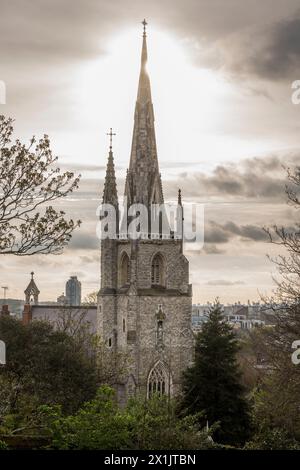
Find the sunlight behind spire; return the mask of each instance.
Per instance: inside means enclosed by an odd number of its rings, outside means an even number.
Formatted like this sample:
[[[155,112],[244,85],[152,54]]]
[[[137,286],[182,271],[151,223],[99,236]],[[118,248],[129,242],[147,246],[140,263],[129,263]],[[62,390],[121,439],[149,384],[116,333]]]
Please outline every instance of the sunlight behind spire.
[[[177,38],[161,32],[150,25],[147,30],[148,60],[147,68],[150,77],[156,124],[158,156],[163,168],[165,162],[184,162],[188,161],[207,169],[222,161],[235,160],[257,151],[258,143],[246,140],[224,132],[224,124],[228,119],[229,103],[239,98],[238,92],[218,74],[210,70],[197,67],[189,60],[185,43]],[[87,163],[101,165],[105,161],[106,149],[105,133],[108,126],[114,126],[118,134],[114,146],[116,167],[126,167],[130,152],[133,127],[134,104],[136,99],[141,57],[142,31],[135,30],[124,30],[117,36],[110,38],[105,45],[106,54],[101,56],[98,60],[85,63],[78,76],[78,105],[81,111],[79,118],[83,120],[87,134],[84,144],[79,142],[74,151],[74,157],[77,161],[82,158],[82,150],[88,158]],[[173,176],[170,168],[164,177]],[[261,151],[265,151],[265,146],[259,143]]]

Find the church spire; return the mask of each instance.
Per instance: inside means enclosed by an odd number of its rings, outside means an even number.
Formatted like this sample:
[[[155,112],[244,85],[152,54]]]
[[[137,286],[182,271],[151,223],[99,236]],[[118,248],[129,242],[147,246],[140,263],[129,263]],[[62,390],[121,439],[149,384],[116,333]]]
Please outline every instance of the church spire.
[[[34,280],[34,273],[33,271],[29,274],[31,274],[31,279],[27,287],[24,292],[25,294],[25,303],[28,304],[32,303],[37,304],[38,304],[38,300],[40,292]]]
[[[152,103],[150,79],[147,70],[147,60],[148,56],[147,52],[146,19],[142,23],[144,28],[143,33],[141,60],[141,64],[134,120],[134,126],[129,169],[127,175],[125,189],[125,194],[129,205],[133,203],[142,203],[148,206],[152,203],[163,203],[163,198],[161,180],[158,163],[156,144],[153,107]]]
[[[115,170],[113,154],[112,145],[112,139],[116,134],[112,132],[112,128],[110,128],[110,132],[106,134],[110,136],[110,141],[109,154],[107,164],[105,180],[104,184],[103,197],[103,203],[112,204],[116,209],[118,206],[118,202],[117,187],[115,174]]]
[[[182,200],[181,189],[178,189],[178,205],[181,206],[182,206]]]
[[[146,28],[147,23],[145,19],[142,23],[144,27],[143,36],[142,48],[141,57],[141,64],[139,81],[138,90],[137,101],[141,103],[146,103],[147,101],[151,101],[151,89],[149,76],[147,72],[147,65],[148,55],[147,51]]]

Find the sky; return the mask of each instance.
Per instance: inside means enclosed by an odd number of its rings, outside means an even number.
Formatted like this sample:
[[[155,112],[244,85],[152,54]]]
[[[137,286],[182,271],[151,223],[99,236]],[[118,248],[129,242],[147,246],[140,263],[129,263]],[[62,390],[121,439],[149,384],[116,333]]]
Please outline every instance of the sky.
[[[21,299],[33,269],[42,300],[55,300],[64,290],[64,285],[69,276],[77,275],[82,283],[83,296],[98,289],[100,278],[100,254],[96,231],[96,209],[101,198],[108,147],[107,131],[111,126],[115,129],[114,150],[119,194],[123,195],[124,177],[129,160],[139,68],[143,17],[147,19],[148,63],[156,123],[158,155],[166,200],[174,200],[180,186],[185,204],[196,202],[204,205],[205,227],[205,244],[200,250],[187,250],[195,303],[211,301],[218,296],[222,302],[255,301],[272,292],[275,268],[266,255],[277,256],[276,247],[269,245],[263,228],[273,224],[293,226],[298,218],[295,210],[285,202],[286,166],[296,166],[299,161],[300,106],[291,103],[292,83],[300,78],[300,9],[298,0],[151,0],[112,0],[0,0],[0,80],[6,84],[6,104],[0,104],[0,113],[15,118],[15,137],[27,143],[33,134],[39,137],[45,133],[50,136],[52,149],[59,158],[60,167],[82,174],[80,189],[58,205],[71,216],[84,222],[62,255],[24,257],[2,256],[0,263],[0,282],[9,287],[8,296]]]

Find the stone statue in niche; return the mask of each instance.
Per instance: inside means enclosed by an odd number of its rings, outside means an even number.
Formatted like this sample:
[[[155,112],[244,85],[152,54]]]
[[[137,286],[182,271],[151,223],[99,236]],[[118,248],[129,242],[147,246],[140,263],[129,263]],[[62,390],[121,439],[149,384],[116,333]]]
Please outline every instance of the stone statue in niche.
[[[159,305],[158,310],[156,314],[157,323],[156,336],[156,345],[158,349],[163,349],[164,347],[164,325],[165,315],[162,309],[162,305]]]

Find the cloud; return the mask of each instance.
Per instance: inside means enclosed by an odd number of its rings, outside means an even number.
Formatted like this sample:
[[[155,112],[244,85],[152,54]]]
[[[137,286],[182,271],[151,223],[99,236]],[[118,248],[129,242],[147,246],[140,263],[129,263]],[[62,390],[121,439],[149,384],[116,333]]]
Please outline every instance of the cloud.
[[[240,226],[233,222],[226,222],[228,223],[224,224],[222,228],[229,233],[230,233],[234,236],[240,236],[244,239],[254,241],[264,241],[268,240],[268,237],[262,227],[257,226],[249,224],[250,225],[242,225]]]
[[[226,243],[232,238],[230,232],[228,232],[221,226],[216,223],[217,222],[210,221],[208,225],[208,226],[205,227],[205,243],[218,244]]]
[[[218,0],[171,0],[147,2],[143,0],[116,0],[112,2],[101,0],[32,0],[12,0],[2,2],[0,28],[1,79],[7,83],[8,99],[5,112],[17,117],[16,128],[21,139],[35,133],[48,132],[55,147],[55,153],[66,155],[67,168],[83,174],[79,191],[57,204],[71,217],[83,219],[83,225],[74,235],[70,245],[61,257],[32,258],[28,268],[28,260],[17,259],[6,261],[5,270],[8,285],[17,286],[22,296],[31,269],[39,271],[38,282],[43,296],[55,298],[61,291],[71,272],[85,272],[91,279],[86,284],[90,291],[94,289],[94,282],[99,281],[99,272],[91,268],[91,263],[99,257],[99,242],[95,234],[96,217],[95,212],[103,191],[103,173],[107,159],[98,147],[101,122],[109,119],[106,107],[99,105],[97,113],[86,118],[89,103],[81,101],[91,64],[101,63],[115,38],[134,26],[139,36],[139,23],[146,14],[149,22],[149,44],[152,27],[168,34],[199,67],[207,66],[238,79],[234,85],[234,94],[229,93],[220,104],[226,107],[226,123],[216,124],[215,134],[226,137],[235,135],[238,140],[255,143],[258,153],[265,148],[290,148],[296,146],[299,133],[297,107],[290,104],[290,86],[283,83],[285,102],[276,93],[278,87],[260,79],[277,81],[299,78],[299,15],[291,16],[299,5],[299,0],[227,0],[223,3]],[[239,163],[221,163],[210,174],[198,170],[211,167],[214,161],[224,161],[224,154],[213,153],[208,157],[199,131],[198,143],[192,151],[184,146],[178,161],[162,163],[162,152],[160,160],[167,176],[163,183],[166,200],[176,197],[178,187],[182,187],[184,199],[206,202],[206,240],[202,252],[190,254],[190,264],[194,265],[195,279],[230,279],[232,269],[239,266],[234,278],[248,278],[254,285],[263,284],[264,278],[259,278],[260,272],[269,279],[264,258],[263,234],[261,226],[273,218],[278,222],[292,223],[286,214],[284,188],[286,176],[282,166],[292,155],[270,155],[263,158],[252,158]],[[252,152],[253,147],[244,146],[237,157]],[[248,97],[241,88],[245,77],[251,80],[247,85]],[[185,170],[185,174],[171,180],[170,173]],[[192,129],[199,123],[189,114]],[[104,88],[100,73],[97,83],[100,89]],[[171,150],[166,159],[177,160]],[[137,35],[136,49],[132,54],[137,54],[140,46]],[[180,106],[175,98],[175,111],[180,113]],[[248,284],[242,289],[237,288],[238,294],[249,288]],[[197,151],[197,163],[190,162]],[[157,114],[158,127],[163,117]],[[202,256],[203,252],[220,256]],[[122,182],[118,177],[119,196]],[[87,168],[83,162],[96,164]],[[300,161],[299,156],[295,154],[295,163]],[[254,286],[250,295],[257,295]],[[227,289],[235,296],[234,289]]]
[[[100,242],[96,235],[96,233],[92,234],[90,233],[84,232],[79,229],[73,234],[71,241],[69,244],[69,250],[99,250],[100,248]]]
[[[223,250],[218,247],[214,244],[208,243],[206,243],[201,251],[208,255],[215,254],[220,255],[225,253],[225,250]]]
[[[107,170],[105,165],[94,165],[88,164],[68,163],[62,163],[57,165],[62,171],[81,172],[99,172]]]
[[[243,285],[246,283],[242,281],[231,281],[222,279],[220,280],[211,280],[206,283],[206,285],[213,286],[228,286]]]
[[[283,19],[272,24],[252,28],[246,32],[238,33],[234,36],[230,38],[230,45],[228,38],[223,44],[224,51],[225,69],[237,75],[246,77],[253,76],[272,81],[277,81],[289,79],[292,80],[298,78],[300,71],[300,15],[299,10],[294,16]],[[234,46],[230,47],[234,41]]]
[[[91,1],[85,2],[81,0],[74,2],[70,0],[46,0],[42,2],[35,0],[25,3],[19,0],[15,0],[4,5],[1,13],[0,26],[0,37],[1,51],[6,58],[19,58],[23,61],[34,61],[38,59],[42,61],[47,58],[46,62],[85,59],[98,56],[103,50],[101,39],[111,28],[114,12],[105,6],[103,2]],[[14,23],[14,35],[11,27]]]
[[[79,257],[82,262],[84,265],[89,264],[98,263],[99,261],[94,255],[92,256],[82,255]],[[100,250],[99,252],[99,258],[100,256]]]
[[[274,203],[279,202],[281,203],[286,200],[285,190],[285,186],[287,182],[287,175],[284,167],[291,166],[300,165],[300,152],[290,152],[283,154],[267,155],[264,157],[255,157],[242,160],[237,163],[228,163],[216,166],[210,174],[205,174],[201,172],[186,172],[180,175],[180,181],[169,181],[164,183],[165,193],[168,198],[176,192],[178,187],[182,188],[183,197],[196,198],[205,198],[206,201],[213,197],[221,197],[225,200],[231,198],[248,200],[253,199],[257,201],[269,200]]]
[[[209,221],[205,230],[205,236],[204,234],[205,243],[214,244],[222,244],[227,243],[236,237],[240,237],[244,241],[267,241],[268,237],[263,228],[255,225],[250,224],[244,225],[239,225],[233,222],[229,221],[223,224],[220,224],[214,221]]]

